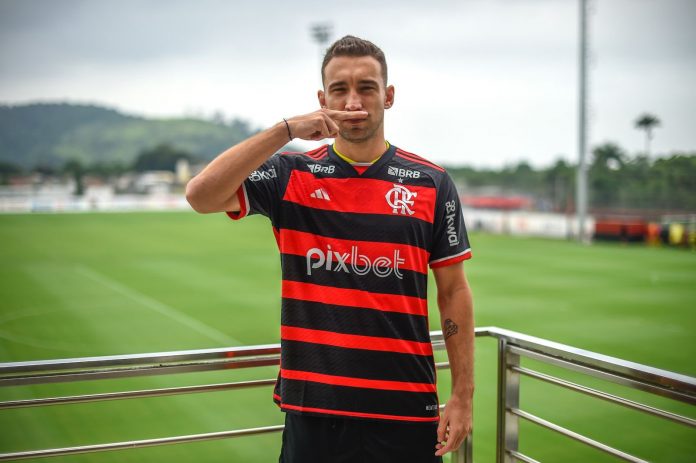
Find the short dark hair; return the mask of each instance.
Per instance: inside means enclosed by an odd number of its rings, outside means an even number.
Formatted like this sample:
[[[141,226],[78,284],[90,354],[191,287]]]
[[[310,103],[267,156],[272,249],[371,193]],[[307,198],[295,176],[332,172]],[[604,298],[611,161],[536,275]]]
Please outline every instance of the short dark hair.
[[[322,83],[325,78],[325,69],[331,59],[340,56],[350,56],[355,57],[370,56],[374,58],[380,63],[385,87],[387,83],[387,65],[385,55],[381,49],[371,42],[351,35],[347,35],[333,43],[327,50],[322,63],[321,71]]]

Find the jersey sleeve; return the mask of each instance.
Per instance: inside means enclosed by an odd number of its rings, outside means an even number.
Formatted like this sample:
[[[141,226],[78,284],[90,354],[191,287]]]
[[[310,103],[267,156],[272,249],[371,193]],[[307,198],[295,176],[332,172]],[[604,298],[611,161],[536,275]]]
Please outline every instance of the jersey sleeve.
[[[449,175],[445,173],[438,190],[433,227],[433,242],[429,262],[429,267],[434,268],[450,265],[471,258],[471,250],[462,212],[461,203],[454,184]]]
[[[286,174],[280,154],[275,154],[249,175],[244,181],[237,192],[240,206],[240,211],[227,211],[227,215],[234,220],[238,220],[249,215],[260,214],[272,219],[277,206],[280,200],[283,188],[283,180]]]

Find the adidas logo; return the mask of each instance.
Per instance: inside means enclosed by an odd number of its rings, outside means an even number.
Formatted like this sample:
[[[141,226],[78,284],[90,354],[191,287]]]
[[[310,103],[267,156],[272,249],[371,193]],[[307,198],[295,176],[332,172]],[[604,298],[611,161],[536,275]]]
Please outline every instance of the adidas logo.
[[[323,188],[319,188],[309,195],[313,198],[315,198],[330,201],[330,198],[328,194]]]

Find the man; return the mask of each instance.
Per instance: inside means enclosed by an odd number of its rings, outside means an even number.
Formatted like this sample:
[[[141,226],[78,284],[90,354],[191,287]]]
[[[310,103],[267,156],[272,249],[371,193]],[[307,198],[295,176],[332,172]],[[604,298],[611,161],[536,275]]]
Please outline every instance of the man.
[[[202,213],[225,211],[234,220],[256,212],[271,218],[282,261],[281,365],[273,399],[287,415],[280,462],[438,462],[445,453],[457,449],[471,429],[473,385],[473,312],[471,294],[461,262],[471,256],[457,192],[443,168],[386,142],[384,135],[384,112],[394,104],[394,86],[388,85],[386,60],[381,50],[370,42],[347,35],[328,48],[322,67],[323,90],[318,91],[319,111],[285,119],[222,153],[187,185],[187,199],[195,210]],[[435,371],[428,329],[426,292],[428,267],[432,268],[438,292],[438,301],[452,374],[452,394],[440,418],[435,382]],[[335,138],[335,143],[304,153],[273,154],[293,138],[312,140]]]

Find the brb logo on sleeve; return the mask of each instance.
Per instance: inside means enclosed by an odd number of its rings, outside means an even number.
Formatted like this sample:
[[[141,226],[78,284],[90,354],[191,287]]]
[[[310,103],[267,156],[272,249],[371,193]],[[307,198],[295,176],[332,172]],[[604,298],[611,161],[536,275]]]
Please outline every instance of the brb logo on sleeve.
[[[393,214],[408,215],[412,215],[415,213],[411,208],[414,204],[413,198],[417,197],[417,192],[412,192],[402,184],[392,184],[395,186],[387,192],[385,196],[388,205],[392,208]]]
[[[312,275],[312,270],[324,267],[328,271],[354,273],[358,275],[363,276],[371,272],[377,276],[383,278],[393,274],[399,279],[403,279],[403,275],[400,271],[399,266],[405,263],[405,259],[401,258],[399,249],[393,251],[393,259],[382,256],[377,257],[372,261],[369,257],[360,254],[358,246],[351,246],[351,252],[342,253],[332,250],[331,245],[327,245],[326,250],[318,248],[312,248],[307,251],[306,255],[307,275]]]

